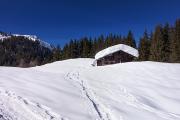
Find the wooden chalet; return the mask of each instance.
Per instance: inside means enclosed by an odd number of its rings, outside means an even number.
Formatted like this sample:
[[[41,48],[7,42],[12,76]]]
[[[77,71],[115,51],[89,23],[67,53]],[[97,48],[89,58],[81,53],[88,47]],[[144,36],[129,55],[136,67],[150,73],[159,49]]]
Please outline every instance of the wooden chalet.
[[[117,44],[119,45],[112,46],[105,49],[99,52],[95,55],[95,62],[97,66],[101,66],[106,65],[113,64],[126,62],[130,62],[134,60],[134,59],[138,57],[139,53],[138,55],[138,50],[136,50],[136,49],[126,45],[122,44]]]

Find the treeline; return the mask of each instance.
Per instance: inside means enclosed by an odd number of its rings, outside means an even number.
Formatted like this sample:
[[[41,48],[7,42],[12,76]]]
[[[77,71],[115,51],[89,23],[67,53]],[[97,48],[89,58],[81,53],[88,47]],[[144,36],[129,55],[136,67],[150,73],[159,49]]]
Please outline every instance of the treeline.
[[[180,19],[178,19],[172,27],[168,23],[164,25],[158,25],[155,27],[155,31],[151,33],[147,33],[146,29],[144,33],[144,34],[141,38],[137,46],[135,40],[131,31],[128,32],[127,36],[123,36],[119,35],[111,34],[107,36],[102,35],[96,38],[90,38],[86,37],[79,39],[72,40],[68,43],[61,49],[58,46],[57,50],[59,54],[54,55],[57,59],[55,60],[60,60],[72,58],[94,58],[95,54],[99,51],[110,46],[118,44],[125,44],[133,47],[139,50],[139,56],[138,60],[141,61],[148,61],[169,62],[180,62]]]
[[[168,23],[163,26],[164,25],[157,25],[154,32],[149,35],[145,30],[143,37],[140,39],[139,46],[139,60],[144,61],[151,60],[149,61],[167,62],[180,62],[180,19],[178,19],[173,26],[170,26]]]
[[[61,57],[61,59],[78,58],[94,58],[95,54],[101,50],[113,45],[120,44],[126,44],[135,48],[136,48],[136,44],[135,40],[131,31],[129,31],[128,35],[125,37],[121,37],[123,36],[111,34],[107,36],[104,36],[102,35],[98,37],[93,39],[91,38],[85,37],[78,40],[72,40],[67,44],[63,47]]]

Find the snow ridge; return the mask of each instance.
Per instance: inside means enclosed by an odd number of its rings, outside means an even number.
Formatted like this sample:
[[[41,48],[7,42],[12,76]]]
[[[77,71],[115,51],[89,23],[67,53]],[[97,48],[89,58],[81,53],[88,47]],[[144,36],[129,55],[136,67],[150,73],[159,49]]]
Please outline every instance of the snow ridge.
[[[27,38],[30,40],[35,41],[39,41],[41,43],[39,44],[45,47],[50,49],[51,51],[53,49],[51,45],[48,43],[39,39],[36,35],[24,35],[16,34],[12,34],[12,36],[14,36],[18,37],[19,36]]]
[[[78,70],[76,71],[69,72],[66,76],[66,79],[72,81],[70,82],[74,82],[74,81],[80,85],[82,89],[82,91],[90,102],[91,102],[94,108],[98,115],[100,120],[118,120],[112,113],[111,110],[98,100],[94,93],[91,90],[88,86],[89,85],[85,84],[84,80],[81,80],[80,77],[80,73]],[[122,117],[120,120],[123,120]]]
[[[51,50],[54,48],[48,43],[39,39],[36,35],[27,35],[13,34],[8,34],[6,35],[0,34],[0,40],[2,40],[2,41],[9,38],[14,37],[12,36],[19,37],[24,37],[30,40],[35,41],[39,41],[40,45],[45,47]]]

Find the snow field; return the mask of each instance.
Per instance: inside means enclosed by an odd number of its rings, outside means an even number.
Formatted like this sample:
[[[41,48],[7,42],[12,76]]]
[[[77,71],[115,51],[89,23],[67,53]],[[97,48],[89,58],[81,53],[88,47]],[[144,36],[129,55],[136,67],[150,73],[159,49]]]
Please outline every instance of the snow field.
[[[27,111],[25,116],[34,116],[34,119],[42,120],[43,117],[49,120],[50,116],[55,116],[54,119],[56,118],[62,120],[180,120],[180,95],[180,64],[173,64],[153,62],[133,62],[96,67],[92,66],[94,59],[87,59],[84,58],[80,59],[73,59],[51,63],[43,66],[39,66],[31,68],[0,67],[0,88],[5,91],[13,91],[12,95],[4,94],[7,92],[1,92],[0,97],[0,111],[3,107],[3,116],[11,116],[17,112]],[[12,100],[11,96],[15,93],[23,99],[18,99],[17,95],[15,95]],[[16,116],[20,120],[24,120],[22,116]],[[38,111],[37,114],[32,114],[32,111]],[[28,105],[24,102],[24,98],[29,103]],[[49,106],[40,108],[39,106]],[[9,110],[12,106],[11,113]],[[45,112],[47,110],[50,115]],[[15,110],[17,107],[19,111]]]

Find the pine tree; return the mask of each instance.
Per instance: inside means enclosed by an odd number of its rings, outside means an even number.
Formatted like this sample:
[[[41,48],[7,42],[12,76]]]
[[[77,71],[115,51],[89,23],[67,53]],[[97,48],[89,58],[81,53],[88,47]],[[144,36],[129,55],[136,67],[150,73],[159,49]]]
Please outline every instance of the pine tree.
[[[66,45],[63,47],[62,55],[62,59],[68,59],[69,57],[69,48],[68,44],[64,44]]]
[[[172,36],[171,45],[171,50],[170,61],[173,62],[180,62],[180,19],[178,19],[175,24],[175,29],[171,31],[172,35],[171,38]]]
[[[155,31],[153,35],[152,42],[151,40],[150,55],[150,60],[154,61],[158,61],[161,62],[162,60],[162,56],[163,58],[162,54],[163,56],[162,51],[164,46],[163,45],[163,30],[161,25],[158,25],[155,29]]]
[[[94,58],[94,51],[95,51],[93,46],[93,42],[92,38],[89,38],[89,53],[88,57],[90,58]]]
[[[127,37],[125,41],[125,45],[126,44],[134,48],[136,48],[136,44],[135,40],[131,31],[129,31]]]
[[[62,53],[61,55],[62,50],[61,52],[61,47],[58,45],[57,47],[53,49],[53,56],[52,61],[58,61],[62,59]],[[37,61],[37,60],[36,59],[36,61]]]
[[[96,50],[98,49],[97,40],[95,37],[92,44],[92,50],[93,54],[92,54],[93,56],[93,58],[98,51]]]
[[[112,46],[115,39],[115,37],[112,33],[108,35],[105,40],[104,43],[105,48]]]
[[[143,36],[140,40],[139,45],[139,60],[143,61],[147,61],[149,58],[150,46],[150,42],[149,37],[147,31],[145,31]]]
[[[99,51],[105,48],[104,40],[104,36],[102,34],[99,38],[98,36],[97,44],[98,46],[97,51]]]
[[[85,37],[84,36],[83,40],[82,44],[83,42],[82,47],[82,57],[87,58],[89,53],[89,44],[88,39],[89,38]]]
[[[114,45],[121,44],[122,43],[122,39],[120,35],[118,37],[118,34],[115,38],[114,43]]]
[[[163,29],[162,33],[163,31],[163,40],[162,38],[163,42],[162,55],[162,59],[161,57],[162,60],[161,61],[165,62],[169,62],[170,50],[170,42],[169,31],[170,27],[169,29],[169,24],[167,23]]]

